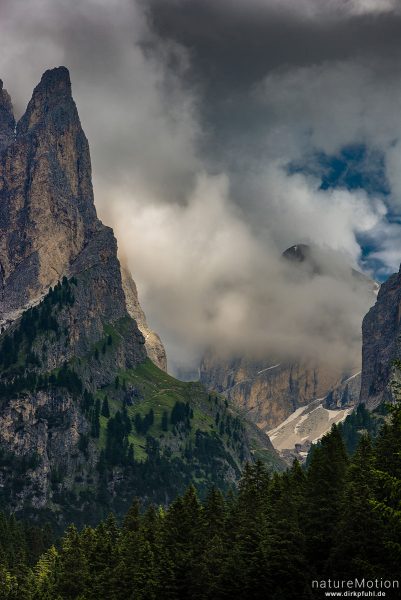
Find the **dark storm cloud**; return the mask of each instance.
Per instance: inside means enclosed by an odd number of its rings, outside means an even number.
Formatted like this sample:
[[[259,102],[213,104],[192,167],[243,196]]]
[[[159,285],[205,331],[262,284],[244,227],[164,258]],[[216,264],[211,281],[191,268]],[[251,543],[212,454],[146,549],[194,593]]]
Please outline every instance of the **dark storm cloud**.
[[[204,158],[212,169],[230,170],[237,202],[243,205],[249,203],[249,191],[242,174],[265,168],[264,161],[279,158],[284,162],[323,150],[340,152],[343,145],[366,142],[365,126],[355,131],[358,120],[366,113],[373,122],[369,129],[379,128],[378,115],[372,115],[373,106],[367,106],[371,97],[383,110],[383,126],[394,131],[396,140],[399,128],[387,122],[394,120],[401,69],[401,9],[396,0],[382,1],[300,0],[296,1],[252,0],[246,2],[199,0],[151,0],[148,10],[149,19],[155,31],[164,39],[171,39],[185,47],[192,59],[185,78],[196,88],[200,98],[199,115],[205,135],[201,140]],[[326,110],[326,119],[332,119],[333,103],[337,104],[333,111],[343,120],[340,125],[333,119],[331,131],[325,126],[328,141],[326,149],[311,141],[315,128],[313,112],[321,113]],[[351,135],[340,138],[334,130],[348,129]],[[314,90],[314,80],[322,80],[322,89]],[[282,148],[286,134],[290,138],[288,147]],[[393,106],[388,105],[388,96],[395,98]],[[350,112],[350,102],[359,103]],[[279,140],[275,139],[274,130],[279,130]],[[266,94],[260,92],[266,81]],[[331,138],[336,138],[337,144],[330,145]],[[366,97],[365,103],[359,98],[363,93]]]
[[[211,93],[239,93],[275,69],[284,68],[303,67],[326,61],[341,61],[353,58],[378,58],[401,61],[399,47],[401,36],[401,14],[390,11],[382,13],[348,14],[345,9],[342,13],[323,12],[312,18],[308,18],[284,1],[280,6],[267,2],[254,5],[252,1],[236,4],[222,0],[218,2],[211,0],[150,0],[150,17],[153,25],[160,36],[172,38],[190,50],[193,61],[193,80],[201,80]],[[391,70],[383,76],[394,76]]]

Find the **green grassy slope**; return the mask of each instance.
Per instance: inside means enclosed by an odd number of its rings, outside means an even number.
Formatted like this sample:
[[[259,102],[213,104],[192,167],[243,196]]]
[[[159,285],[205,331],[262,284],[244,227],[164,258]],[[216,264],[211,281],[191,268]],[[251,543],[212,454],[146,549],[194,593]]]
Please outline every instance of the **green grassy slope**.
[[[110,385],[98,391],[97,396],[102,403],[107,395],[111,417],[125,405],[128,416],[134,422],[137,413],[143,418],[153,409],[154,421],[145,434],[136,431],[134,426],[128,438],[134,447],[135,461],[146,461],[146,437],[149,435],[159,440],[161,448],[168,449],[170,457],[179,457],[189,444],[195,445],[197,432],[201,432],[221,439],[239,470],[243,462],[252,457],[259,458],[275,469],[281,466],[280,461],[271,450],[265,437],[252,424],[245,422],[236,410],[217,394],[209,394],[199,382],[182,382],[162,371],[149,360],[132,370],[118,372],[118,388],[114,385]],[[192,410],[190,422],[190,430],[183,431],[171,423],[171,414],[176,402],[188,403]],[[108,418],[100,416],[101,429],[99,441],[101,449],[106,447],[106,431]],[[162,425],[163,412],[168,414],[168,430],[163,432]],[[225,426],[221,427],[223,421]]]

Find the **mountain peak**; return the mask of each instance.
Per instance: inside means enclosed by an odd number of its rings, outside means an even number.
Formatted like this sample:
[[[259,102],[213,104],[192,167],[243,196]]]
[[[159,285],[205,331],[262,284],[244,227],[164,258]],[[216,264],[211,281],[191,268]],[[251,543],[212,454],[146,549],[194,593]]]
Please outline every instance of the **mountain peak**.
[[[2,157],[0,164],[0,176],[7,179],[7,192],[3,192],[0,213],[0,320],[6,321],[15,319],[15,312],[34,302],[69,269],[70,264],[86,245],[93,232],[99,228],[93,197],[89,146],[81,125],[76,106],[71,94],[71,84],[68,70],[63,66],[45,72],[34,90],[24,115],[20,120],[14,134],[14,121],[9,123],[0,111],[0,132],[5,130]],[[0,92],[4,106],[8,106],[4,90]]]
[[[10,143],[13,140],[15,127],[15,121],[13,113],[13,109],[10,96],[7,91],[3,87],[3,82],[0,78],[0,152],[2,152]]]
[[[311,250],[310,246],[306,244],[297,244],[292,246],[285,250],[282,254],[283,257],[291,261],[298,262],[303,262],[310,258]]]
[[[54,102],[59,101],[72,96],[71,91],[71,83],[69,71],[66,67],[62,66],[45,71],[43,74],[39,83],[34,90],[33,96],[41,94],[50,99]]]
[[[67,67],[56,67],[53,69],[49,69],[44,72],[38,84],[34,90],[32,97],[39,96],[43,99],[46,98],[55,103],[66,98],[72,98],[71,89],[71,83],[70,74]]]
[[[43,74],[40,82],[37,87],[41,86],[52,87],[56,86],[58,87],[62,85],[69,87],[71,86],[70,76],[68,68],[64,66],[60,66],[50,69],[46,70]]]
[[[73,121],[79,122],[78,113],[72,96],[70,76],[67,68],[63,66],[48,70],[43,74],[39,83],[35,88],[25,113],[18,123],[17,132],[20,135],[24,135],[34,127],[42,123],[52,120],[59,130],[62,130],[66,123]]]

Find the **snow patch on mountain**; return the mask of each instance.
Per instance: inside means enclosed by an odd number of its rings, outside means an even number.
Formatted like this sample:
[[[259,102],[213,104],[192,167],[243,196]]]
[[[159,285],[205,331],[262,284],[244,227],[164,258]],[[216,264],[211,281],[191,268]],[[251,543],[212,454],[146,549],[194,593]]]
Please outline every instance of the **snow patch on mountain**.
[[[306,406],[297,409],[281,424],[268,432],[270,438],[275,449],[281,453],[285,453],[296,449],[300,452],[307,452],[311,444],[319,440],[331,427],[333,423],[338,423],[344,420],[348,414],[352,412],[353,408],[347,408],[336,410],[331,410],[324,407],[323,402],[324,398],[320,398],[315,400]]]

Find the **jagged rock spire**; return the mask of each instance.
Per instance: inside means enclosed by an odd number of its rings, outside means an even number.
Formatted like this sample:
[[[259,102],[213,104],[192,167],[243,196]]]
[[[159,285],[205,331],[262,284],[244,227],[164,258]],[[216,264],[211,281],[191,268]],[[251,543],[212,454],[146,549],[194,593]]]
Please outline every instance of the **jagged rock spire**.
[[[34,90],[25,112],[16,127],[8,94],[0,87],[0,134],[4,130],[4,148],[0,158],[0,326],[10,324],[26,308],[37,301],[64,275],[73,275],[98,269],[99,286],[86,300],[95,302],[88,311],[91,315],[93,331],[102,330],[101,319],[111,321],[131,315],[138,324],[145,337],[148,354],[157,365],[166,370],[166,356],[162,343],[156,334],[150,330],[138,301],[135,284],[126,270],[122,281],[120,266],[117,256],[117,244],[111,229],[103,225],[97,218],[93,195],[89,146],[81,125],[76,106],[72,96],[70,76],[67,68],[62,66],[45,72]],[[133,339],[138,333],[137,356],[144,356],[142,336],[134,329]],[[76,340],[86,338],[81,332],[77,332]]]
[[[0,178],[3,182],[0,191],[0,314],[1,320],[12,319],[15,312],[33,301],[58,280],[60,276],[68,271],[71,263],[88,242],[91,236],[99,227],[93,197],[90,156],[88,142],[82,129],[75,103],[72,97],[69,73],[65,67],[60,67],[45,72],[35,90],[24,114],[17,125],[15,139],[10,143],[10,135],[14,133],[14,121],[9,118],[7,146],[3,151],[0,162]],[[9,110],[11,103],[3,90],[2,97],[4,106]]]
[[[14,137],[15,125],[15,121],[13,113],[13,109],[10,97],[8,93],[3,87],[3,82],[0,78],[0,153],[11,143]]]
[[[55,121],[60,120],[60,125],[66,125],[68,121],[79,121],[78,113],[72,97],[71,88],[71,83],[68,69],[62,66],[46,71],[43,75],[40,82],[34,89],[31,100],[29,102],[25,113],[18,123],[17,130],[18,135],[26,134],[31,128],[49,119]]]

